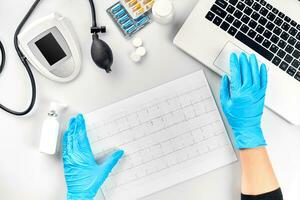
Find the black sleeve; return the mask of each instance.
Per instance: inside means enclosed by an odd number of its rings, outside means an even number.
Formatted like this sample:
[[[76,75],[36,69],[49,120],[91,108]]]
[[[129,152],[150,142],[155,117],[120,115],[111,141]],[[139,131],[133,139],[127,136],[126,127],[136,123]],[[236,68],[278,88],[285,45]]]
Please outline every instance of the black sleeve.
[[[246,195],[242,194],[241,196],[241,200],[283,200],[283,196],[280,188],[276,190],[271,192],[259,195]]]

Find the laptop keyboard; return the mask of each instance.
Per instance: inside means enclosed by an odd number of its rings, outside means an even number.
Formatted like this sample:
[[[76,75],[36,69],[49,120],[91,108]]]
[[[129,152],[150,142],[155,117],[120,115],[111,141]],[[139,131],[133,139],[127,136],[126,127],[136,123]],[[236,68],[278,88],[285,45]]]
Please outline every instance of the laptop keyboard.
[[[270,4],[263,0],[216,0],[214,4],[206,16],[207,19],[255,51],[278,67],[289,75],[299,81],[300,81],[300,24],[299,24]]]

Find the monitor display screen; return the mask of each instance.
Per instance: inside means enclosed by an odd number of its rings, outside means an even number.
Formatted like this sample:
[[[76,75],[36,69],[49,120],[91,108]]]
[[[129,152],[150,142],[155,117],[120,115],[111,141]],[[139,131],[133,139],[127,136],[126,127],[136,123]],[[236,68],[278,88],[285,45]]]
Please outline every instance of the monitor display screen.
[[[52,33],[49,33],[39,40],[35,42],[36,45],[40,51],[47,61],[51,66],[53,65],[62,59],[67,56],[63,49],[62,48],[54,37]]]

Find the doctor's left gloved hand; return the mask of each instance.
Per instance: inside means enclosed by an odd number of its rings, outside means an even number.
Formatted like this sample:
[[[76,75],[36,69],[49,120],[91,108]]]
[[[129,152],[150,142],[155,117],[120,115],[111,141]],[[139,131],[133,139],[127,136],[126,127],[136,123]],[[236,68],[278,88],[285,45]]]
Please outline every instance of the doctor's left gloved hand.
[[[65,133],[63,139],[63,154],[64,170],[67,187],[67,200],[92,200],[96,195],[99,189],[110,173],[114,166],[118,163],[119,159],[123,156],[124,152],[120,150],[116,152],[109,157],[101,164],[97,164],[94,158],[87,135],[86,131],[85,122],[83,117],[80,113],[76,118],[72,118],[70,121],[68,130]]]

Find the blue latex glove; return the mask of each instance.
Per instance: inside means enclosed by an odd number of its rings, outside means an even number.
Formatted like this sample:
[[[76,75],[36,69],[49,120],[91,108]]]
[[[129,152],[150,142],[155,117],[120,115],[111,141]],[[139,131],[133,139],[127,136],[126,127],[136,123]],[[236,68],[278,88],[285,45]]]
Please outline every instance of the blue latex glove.
[[[222,84],[220,92],[220,97],[223,110],[227,119],[233,130],[236,147],[240,149],[250,148],[254,148],[267,145],[266,144],[261,127],[261,118],[263,113],[265,96],[267,85],[267,72],[265,64],[261,64],[260,71],[258,65],[255,55],[251,54],[248,61],[247,54],[242,53],[238,59],[237,55],[233,53],[230,58],[230,66],[231,78],[230,82],[227,75],[223,76],[222,80]]]
[[[88,140],[86,131],[85,122],[83,117],[80,113],[76,118],[72,118],[70,121],[68,130],[65,133],[63,139],[63,154],[64,170],[67,187],[68,190],[67,195],[67,200],[92,200],[95,196],[103,183],[113,168],[117,163],[122,156],[124,152],[122,151],[118,151],[113,154],[105,160],[102,164],[98,165],[95,160]]]

